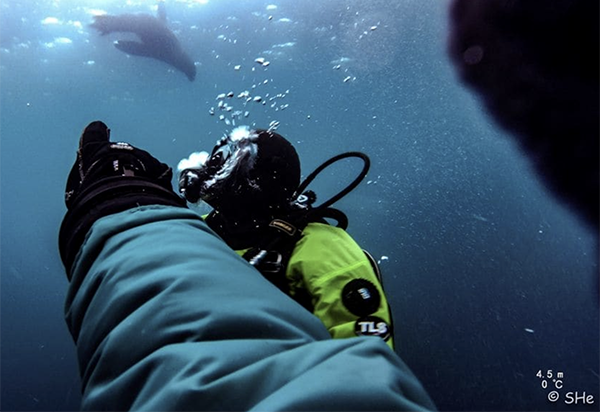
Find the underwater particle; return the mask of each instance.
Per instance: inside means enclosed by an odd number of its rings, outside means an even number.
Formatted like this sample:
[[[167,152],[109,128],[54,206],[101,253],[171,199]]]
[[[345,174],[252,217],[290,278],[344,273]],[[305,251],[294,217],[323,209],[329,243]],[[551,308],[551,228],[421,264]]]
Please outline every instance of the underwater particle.
[[[262,101],[262,97],[260,96],[255,96],[253,99],[254,102],[260,102]]]
[[[344,84],[345,83],[349,82],[352,78],[351,76],[347,76],[347,77],[343,79]]]
[[[388,260],[389,259],[388,256],[383,255],[377,262],[379,264],[380,264],[384,261]]]
[[[246,119],[249,115],[250,113],[251,112],[247,111],[244,113],[244,116]]]
[[[262,65],[265,63],[265,58],[261,57],[255,59],[255,62]]]
[[[234,70],[239,71],[241,69],[241,65],[235,65],[234,68]]]
[[[215,110],[214,107],[211,107],[209,110],[209,115],[213,116],[215,114]]]
[[[532,329],[528,328],[524,328],[524,331],[532,334],[536,332]]]
[[[270,65],[270,62],[268,61],[264,61],[262,64],[263,67],[266,67]]]
[[[244,91],[238,94],[237,98],[248,98],[250,94],[248,90]]]
[[[72,44],[73,42],[70,38],[64,37],[59,37],[54,39],[54,43],[59,44]]]
[[[219,117],[219,120],[223,121],[224,119],[225,121],[225,117],[222,113]]]
[[[222,109],[225,105],[223,101],[221,100],[220,100],[217,106],[218,106],[219,109]]]
[[[46,17],[45,19],[41,20],[41,24],[48,25],[56,24],[60,24],[61,22],[58,18],[54,17]]]
[[[338,64],[347,63],[352,61],[352,59],[348,57],[341,57],[341,58],[334,60],[333,60],[329,63],[334,64]]]
[[[234,92],[233,91],[229,91],[231,92],[227,93],[226,97],[230,98],[234,96]]]
[[[216,100],[221,100],[225,98],[226,96],[226,94],[224,93],[219,94],[216,98]]]
[[[338,65],[333,66],[333,70],[339,70],[341,67],[342,66],[338,64]]]
[[[269,127],[270,129],[275,128],[280,125],[280,122],[275,120],[270,122]]]
[[[372,31],[374,31],[379,27],[375,25],[376,26],[371,26],[370,29]]]
[[[273,49],[278,48],[287,48],[292,47],[296,45],[296,42],[285,42],[287,43],[282,43],[276,44],[272,46]]]
[[[273,20],[273,16],[271,15],[269,15],[268,18],[269,21],[272,21]]]
[[[90,15],[95,16],[100,15],[104,15],[108,13],[104,10],[100,9],[89,9],[87,10]]]

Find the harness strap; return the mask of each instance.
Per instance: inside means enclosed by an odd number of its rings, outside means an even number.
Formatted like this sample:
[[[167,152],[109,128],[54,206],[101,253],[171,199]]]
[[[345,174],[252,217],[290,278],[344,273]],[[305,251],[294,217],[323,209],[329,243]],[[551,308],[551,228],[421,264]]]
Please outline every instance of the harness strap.
[[[286,294],[290,295],[289,285],[286,276],[286,269],[292,253],[295,246],[302,236],[302,231],[307,223],[300,227],[286,220],[280,219],[275,219],[270,222],[269,226],[273,235],[266,245],[258,246],[252,248],[245,252],[242,257],[263,274],[263,276]]]

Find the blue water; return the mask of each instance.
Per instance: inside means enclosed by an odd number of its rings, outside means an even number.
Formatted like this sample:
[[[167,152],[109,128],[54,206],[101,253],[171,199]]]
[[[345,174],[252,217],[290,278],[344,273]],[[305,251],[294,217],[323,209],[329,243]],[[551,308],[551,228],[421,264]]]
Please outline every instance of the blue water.
[[[598,236],[548,193],[509,135],[500,130],[472,94],[459,83],[445,53],[447,0],[376,0],[168,1],[168,22],[197,64],[198,72],[195,83],[158,61],[127,56],[111,46],[117,35],[102,37],[88,28],[94,8],[112,13],[153,11],[153,1],[31,1],[3,0],[0,4],[1,262],[1,410],[77,410],[80,397],[75,348],[62,317],[67,282],[57,249],[57,232],[64,213],[63,192],[81,130],[90,120],[101,119],[111,127],[113,139],[124,140],[145,149],[172,166],[195,150],[210,150],[216,140],[233,127],[231,113],[238,110],[249,114],[234,123],[266,128],[272,120],[280,122],[278,131],[293,142],[301,156],[305,176],[327,158],[345,150],[363,150],[374,163],[365,183],[336,205],[350,216],[349,232],[381,261],[387,294],[394,312],[397,352],[411,366],[441,410],[598,410],[599,397]],[[349,162],[330,169],[314,185],[323,201],[352,179],[360,165]],[[550,403],[539,371],[563,374],[560,402]],[[267,104],[230,99],[231,111],[218,110],[216,96],[230,91],[262,96]],[[594,404],[565,405],[567,391],[594,396]],[[266,67],[254,62],[260,56],[271,63]]]

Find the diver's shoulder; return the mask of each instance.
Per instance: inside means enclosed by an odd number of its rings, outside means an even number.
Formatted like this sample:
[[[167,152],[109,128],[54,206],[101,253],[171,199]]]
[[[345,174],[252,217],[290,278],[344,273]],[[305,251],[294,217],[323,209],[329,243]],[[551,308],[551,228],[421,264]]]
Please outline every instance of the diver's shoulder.
[[[326,237],[345,238],[350,237],[344,229],[324,223],[312,222],[307,225],[303,231],[304,236],[310,238],[322,237]]]

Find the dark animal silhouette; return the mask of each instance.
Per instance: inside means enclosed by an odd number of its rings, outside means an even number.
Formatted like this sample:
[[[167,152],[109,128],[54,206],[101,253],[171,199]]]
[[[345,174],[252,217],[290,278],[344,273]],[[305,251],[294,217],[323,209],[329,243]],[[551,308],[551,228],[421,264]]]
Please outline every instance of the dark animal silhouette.
[[[450,25],[449,54],[463,81],[481,95],[488,110],[499,123],[513,134],[551,190],[578,211],[586,220],[597,228],[599,220],[599,66],[598,58],[599,42],[598,30],[599,2],[587,0],[533,0],[517,1],[495,0],[453,0],[450,12]]]
[[[185,52],[173,32],[167,28],[164,10],[159,4],[158,18],[145,14],[100,15],[94,17],[94,21],[90,26],[98,30],[103,35],[115,32],[128,32],[136,34],[140,38],[140,42],[120,40],[115,43],[116,48],[130,55],[148,57],[165,62],[185,74],[190,81],[194,81],[196,74],[196,68],[193,61]]]

